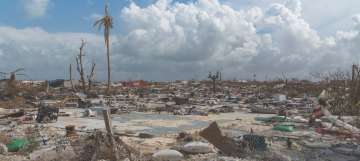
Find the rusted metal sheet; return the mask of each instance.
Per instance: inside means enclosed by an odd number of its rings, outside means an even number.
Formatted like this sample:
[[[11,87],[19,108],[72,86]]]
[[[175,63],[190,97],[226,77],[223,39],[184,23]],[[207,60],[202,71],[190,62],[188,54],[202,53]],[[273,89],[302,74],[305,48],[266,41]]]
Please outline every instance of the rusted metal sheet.
[[[200,135],[212,144],[217,148],[223,153],[230,156],[241,157],[244,155],[245,149],[244,147],[247,146],[241,142],[237,141],[236,141],[233,139],[222,135],[222,133],[218,126],[216,122],[213,122],[206,128],[200,132]]]

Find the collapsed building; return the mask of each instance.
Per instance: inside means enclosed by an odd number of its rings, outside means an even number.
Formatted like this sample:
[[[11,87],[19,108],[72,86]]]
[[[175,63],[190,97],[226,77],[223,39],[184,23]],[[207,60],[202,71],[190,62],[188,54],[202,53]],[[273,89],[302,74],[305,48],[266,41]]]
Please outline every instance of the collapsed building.
[[[213,83],[205,81],[145,82],[137,81],[133,83],[127,82],[113,87],[115,92],[109,96],[101,92],[105,85],[98,84],[92,88],[98,93],[73,91],[70,86],[58,85],[31,91],[33,97],[24,97],[29,91],[19,92],[16,99],[24,99],[29,106],[23,107],[14,104],[10,104],[0,109],[0,159],[5,160],[128,160],[205,160],[222,160],[226,161],[245,160],[328,160],[334,161],[343,160],[358,160],[360,156],[360,131],[356,126],[357,117],[332,115],[327,109],[331,98],[323,98],[319,91],[312,93],[302,93],[289,95],[287,91],[282,89],[290,89],[291,82],[285,87],[279,83],[232,81],[221,81],[214,92]]]

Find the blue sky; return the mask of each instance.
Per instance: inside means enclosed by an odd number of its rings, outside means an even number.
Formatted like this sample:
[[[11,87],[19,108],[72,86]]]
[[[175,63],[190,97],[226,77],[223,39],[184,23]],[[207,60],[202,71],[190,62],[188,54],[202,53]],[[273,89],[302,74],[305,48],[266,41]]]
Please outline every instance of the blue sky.
[[[90,18],[92,14],[103,14],[104,0],[53,0],[49,1],[46,13],[44,16],[36,17],[34,18],[27,15],[28,13],[23,9],[24,1],[28,0],[0,0],[0,25],[5,25],[12,26],[20,28],[31,27],[41,27],[46,30],[50,32],[94,32],[92,25],[94,21]],[[112,15],[116,18],[120,13],[121,9],[122,9],[130,4],[131,1],[142,7],[145,7],[153,3],[157,0],[108,0],[111,6],[110,11]],[[173,3],[177,2],[186,3],[194,1],[195,0],[174,0]],[[120,23],[114,30],[119,30],[121,27]]]
[[[281,77],[284,73],[291,77],[308,77],[310,72],[320,72],[338,69],[346,69],[353,63],[359,63],[360,37],[360,0],[354,0],[234,0],[177,0],[170,3],[170,0],[109,0],[111,13],[115,24],[111,34],[111,55],[114,80],[129,79],[164,80],[177,79],[206,79],[207,72],[222,69],[225,78],[232,79],[237,78],[242,79],[251,78],[254,72],[260,78],[272,78]],[[33,79],[47,79],[66,78],[69,64],[75,64],[75,56],[78,52],[81,38],[87,40],[85,65],[89,67],[92,61],[97,62],[96,79],[103,81],[106,77],[106,62],[104,51],[102,32],[95,29],[92,25],[96,19],[103,14],[104,0],[0,0],[0,71],[10,71],[16,68],[23,67],[27,69],[26,73]],[[178,2],[184,3],[181,5],[173,5]],[[129,4],[134,1],[134,5]]]
[[[26,11],[23,10],[22,5],[22,0],[2,0],[0,3],[0,21],[3,25],[8,25],[17,27],[21,28],[35,26],[40,26],[48,31],[53,32],[90,32],[92,29],[91,23],[92,25],[91,19],[88,19],[89,16],[94,13],[103,13],[103,2],[95,0],[72,0],[74,1],[54,0],[49,2],[47,10],[46,15],[39,17],[34,18],[28,17]],[[114,15],[118,14],[122,7],[123,7],[129,3],[125,1],[113,0],[109,2],[112,4],[111,11]],[[148,2],[144,1],[140,1],[136,2],[142,5],[146,5]]]

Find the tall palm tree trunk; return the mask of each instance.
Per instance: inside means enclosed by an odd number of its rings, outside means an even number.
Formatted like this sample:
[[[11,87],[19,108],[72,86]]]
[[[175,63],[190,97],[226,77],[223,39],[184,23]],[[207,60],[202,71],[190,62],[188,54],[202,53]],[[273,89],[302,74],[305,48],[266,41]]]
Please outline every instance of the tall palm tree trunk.
[[[108,80],[106,92],[108,94],[110,94],[110,88],[111,78],[111,74],[110,59],[110,48],[109,43],[110,42],[106,43],[106,53],[107,57],[108,69]]]
[[[107,52],[107,57],[108,73],[108,77],[107,88],[106,92],[109,96],[110,92],[111,74],[110,56],[110,42],[109,38],[110,34],[110,30],[113,26],[113,23],[112,18],[109,14],[108,7],[108,5],[106,1],[105,8],[105,13],[104,17],[98,20],[94,23],[94,26],[98,26],[100,30],[102,26],[103,28],[104,26],[104,39]]]

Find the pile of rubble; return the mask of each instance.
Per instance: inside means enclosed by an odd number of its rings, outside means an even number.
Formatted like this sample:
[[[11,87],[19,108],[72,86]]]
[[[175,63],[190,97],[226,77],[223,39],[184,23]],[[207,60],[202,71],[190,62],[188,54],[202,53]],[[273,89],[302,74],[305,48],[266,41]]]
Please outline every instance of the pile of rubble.
[[[77,93],[65,88],[54,88],[51,93],[39,93],[33,98],[23,101],[33,105],[25,108],[18,106],[4,108],[0,109],[0,160],[43,161],[53,160],[62,161],[94,161],[98,160],[147,161],[256,161],[268,160],[287,161],[293,160],[348,161],[360,160],[360,131],[354,124],[354,116],[333,116],[327,109],[328,104],[323,104],[315,98],[310,96],[298,97],[289,97],[278,93],[272,94],[258,93],[259,85],[245,85],[238,82],[222,82],[223,89],[214,88],[209,82],[176,82],[154,84],[147,88],[122,87],[116,90],[112,96],[106,96],[96,93]]]

